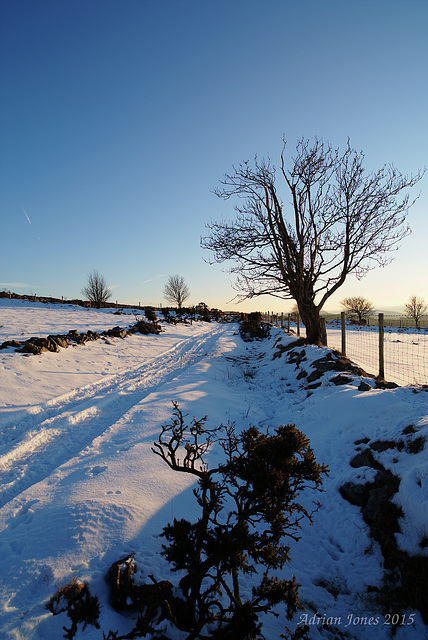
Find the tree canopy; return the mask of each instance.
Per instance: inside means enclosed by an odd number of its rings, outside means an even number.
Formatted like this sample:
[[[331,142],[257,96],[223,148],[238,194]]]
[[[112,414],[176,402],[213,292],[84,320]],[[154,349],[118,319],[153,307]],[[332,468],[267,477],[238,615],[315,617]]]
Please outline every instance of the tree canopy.
[[[86,286],[82,289],[82,293],[95,307],[100,308],[111,298],[111,291],[106,282],[105,278],[97,270],[93,270],[88,276],[88,280]]]
[[[348,316],[357,316],[359,324],[362,324],[366,322],[366,318],[373,314],[374,308],[373,303],[363,297],[359,296],[352,296],[344,299],[341,302],[342,307],[344,308]]]
[[[285,139],[281,153],[279,172],[269,160],[255,158],[253,163],[246,161],[233,168],[231,173],[225,175],[216,194],[226,200],[235,197],[243,202],[235,206],[236,216],[231,220],[213,221],[207,224],[210,234],[201,240],[202,247],[213,252],[213,262],[233,261],[229,271],[237,275],[235,286],[239,301],[266,294],[281,298],[295,298],[310,342],[320,343],[322,335],[320,312],[327,300],[344,282],[351,272],[361,279],[372,268],[388,264],[391,260],[390,252],[396,249],[410,230],[406,223],[407,212],[412,203],[406,189],[415,185],[423,174],[405,176],[392,165],[385,166],[373,173],[364,169],[364,154],[353,149],[349,140],[343,153],[317,138],[312,144],[303,138],[297,144],[295,156],[287,160]],[[276,185],[278,174],[281,186]]]
[[[190,296],[190,291],[188,287],[185,282],[183,277],[178,275],[169,276],[169,277],[164,289],[164,297],[169,301],[177,305],[178,308],[181,309],[185,300]]]
[[[411,295],[408,300],[404,305],[406,316],[414,320],[418,328],[419,322],[421,317],[427,312],[428,306],[423,298],[416,295]]]

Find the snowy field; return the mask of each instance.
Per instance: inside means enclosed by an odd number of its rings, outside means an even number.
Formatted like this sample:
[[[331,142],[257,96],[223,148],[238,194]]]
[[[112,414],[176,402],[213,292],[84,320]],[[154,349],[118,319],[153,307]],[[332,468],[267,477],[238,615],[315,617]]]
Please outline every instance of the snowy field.
[[[234,420],[238,430],[253,424],[262,429],[292,422],[309,437],[318,462],[325,462],[330,468],[321,497],[309,491],[301,496],[301,502],[309,507],[313,499],[320,499],[323,505],[315,517],[314,526],[303,525],[301,541],[291,544],[292,563],[285,568],[284,577],[296,576],[304,609],[289,623],[280,609],[278,618],[265,619],[263,629],[267,640],[279,640],[286,628],[311,619],[310,638],[384,640],[392,637],[391,616],[399,612],[381,612],[367,587],[381,586],[384,562],[378,545],[370,537],[359,508],[343,500],[338,490],[344,482],[364,482],[373,479],[372,467],[350,467],[358,439],[389,440],[402,437],[403,430],[411,424],[417,436],[428,436],[428,393],[408,387],[376,390],[368,377],[369,390],[359,391],[360,378],[339,387],[329,381],[337,372],[325,373],[320,386],[309,391],[304,379],[297,380],[295,366],[274,355],[279,347],[295,339],[274,327],[268,340],[246,343],[240,339],[236,325],[198,322],[191,325],[163,325],[161,335],[137,335],[98,341],[29,357],[10,348],[0,351],[0,639],[11,640],[60,640],[70,622],[65,613],[54,616],[44,606],[58,587],[78,576],[100,600],[100,628],[79,626],[76,640],[100,640],[110,629],[126,635],[136,621],[111,609],[105,574],[113,562],[133,552],[142,575],[178,581],[159,554],[161,529],[174,518],[197,518],[191,478],[171,471],[150,449],[163,424],[171,418],[172,400],[190,417],[208,416],[208,427]],[[134,317],[64,305],[49,305],[0,299],[0,342],[78,330],[101,330],[135,323]],[[419,545],[428,531],[428,446],[416,455],[392,449],[377,452],[376,459],[402,479],[394,500],[404,511],[396,541],[407,553],[428,555],[428,549]],[[405,624],[397,628],[396,640],[419,640],[428,637],[428,630],[418,611],[406,611]],[[326,348],[307,347],[305,367],[328,352]],[[334,619],[334,631],[319,620]],[[219,453],[214,449],[209,455],[214,462]],[[174,640],[183,637],[167,631]]]

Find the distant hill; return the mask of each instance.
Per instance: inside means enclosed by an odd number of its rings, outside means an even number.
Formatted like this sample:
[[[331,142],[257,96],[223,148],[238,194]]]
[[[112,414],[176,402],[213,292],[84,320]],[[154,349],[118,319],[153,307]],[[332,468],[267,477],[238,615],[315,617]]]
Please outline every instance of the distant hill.
[[[390,306],[392,307],[375,308],[373,315],[380,313],[384,313],[384,315],[398,315],[405,316],[404,306]],[[324,311],[323,309],[322,315],[329,316],[339,315],[343,309],[339,308],[340,309]]]

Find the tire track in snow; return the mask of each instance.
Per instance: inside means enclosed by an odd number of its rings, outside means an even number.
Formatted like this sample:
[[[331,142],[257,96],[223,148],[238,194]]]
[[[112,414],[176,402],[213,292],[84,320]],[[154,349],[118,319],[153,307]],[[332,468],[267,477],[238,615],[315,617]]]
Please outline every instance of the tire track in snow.
[[[211,351],[220,337],[228,330],[227,325],[216,325],[210,333],[181,340],[166,351],[133,369],[90,384],[50,400],[38,407],[36,411],[19,420],[7,420],[2,430],[0,450],[0,508],[31,486],[43,480],[57,468],[74,457],[117,422],[122,416],[162,384],[169,381]]]

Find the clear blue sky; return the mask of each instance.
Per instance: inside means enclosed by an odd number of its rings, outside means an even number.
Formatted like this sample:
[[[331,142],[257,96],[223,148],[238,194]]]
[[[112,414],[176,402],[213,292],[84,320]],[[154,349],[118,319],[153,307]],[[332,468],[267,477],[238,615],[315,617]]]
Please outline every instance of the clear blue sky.
[[[375,170],[389,162],[409,174],[427,165],[428,133],[428,0],[0,0],[1,177],[0,289],[70,298],[79,297],[89,272],[96,268],[113,288],[113,298],[125,303],[164,304],[163,289],[168,275],[182,274],[191,290],[190,303],[206,302],[209,306],[232,309],[232,277],[219,266],[210,266],[202,260],[210,256],[199,247],[206,221],[233,214],[233,203],[221,201],[212,193],[224,173],[243,160],[269,155],[277,161],[284,134],[292,148],[300,137],[317,136],[343,148],[349,135],[352,145],[366,153],[366,168]],[[413,292],[428,299],[428,179],[427,174],[413,192],[422,194],[408,217],[414,233],[405,239],[391,266],[376,270],[359,283],[351,278],[325,308],[337,308],[344,295],[365,295],[379,308],[403,304]],[[263,298],[239,305],[239,309],[288,310],[292,303]]]

